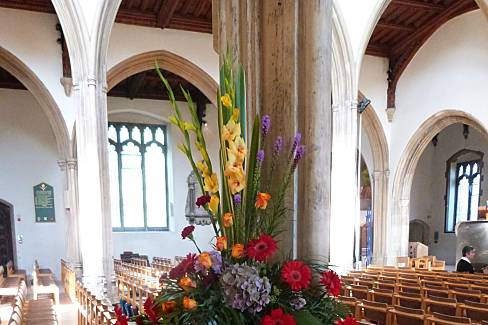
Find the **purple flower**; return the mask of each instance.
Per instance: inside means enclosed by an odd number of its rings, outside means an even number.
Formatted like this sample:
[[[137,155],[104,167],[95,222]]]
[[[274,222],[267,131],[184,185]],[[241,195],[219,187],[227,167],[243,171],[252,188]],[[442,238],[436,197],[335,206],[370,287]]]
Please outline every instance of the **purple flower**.
[[[274,154],[277,155],[280,153],[283,147],[283,138],[280,136],[278,136],[275,142],[274,147]]]
[[[296,148],[300,145],[301,139],[301,133],[297,132],[294,138],[293,146],[294,150]]]
[[[210,270],[211,270],[216,274],[221,274],[222,270],[222,258],[219,252],[217,251],[210,251],[209,253],[212,263]],[[204,265],[202,265],[200,261],[197,257],[195,260],[194,269],[197,272],[207,274],[207,270]]]
[[[294,159],[296,162],[303,158],[304,153],[305,149],[306,148],[302,145],[300,145],[296,151],[295,157]]]
[[[241,195],[239,194],[235,194],[233,198],[234,203],[237,204],[241,203]]]
[[[262,134],[265,138],[269,131],[271,121],[270,120],[270,116],[268,115],[264,115],[262,119]]]
[[[257,153],[257,158],[258,162],[263,162],[264,158],[264,150],[259,150]]]

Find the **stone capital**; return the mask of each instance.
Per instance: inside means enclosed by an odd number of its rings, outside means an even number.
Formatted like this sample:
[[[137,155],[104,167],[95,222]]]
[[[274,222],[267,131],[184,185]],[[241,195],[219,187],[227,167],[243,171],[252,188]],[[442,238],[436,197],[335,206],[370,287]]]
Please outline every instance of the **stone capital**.
[[[73,170],[77,169],[77,159],[70,159],[66,161],[67,166],[69,170]]]
[[[67,160],[58,160],[57,163],[61,171],[65,171],[66,169],[67,164]]]

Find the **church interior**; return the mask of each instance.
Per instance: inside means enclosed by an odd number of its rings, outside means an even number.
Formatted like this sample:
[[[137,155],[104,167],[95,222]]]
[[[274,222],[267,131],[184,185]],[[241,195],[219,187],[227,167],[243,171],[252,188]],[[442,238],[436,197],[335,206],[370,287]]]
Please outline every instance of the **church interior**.
[[[168,302],[157,305],[166,294],[168,278],[190,255],[218,250],[224,266],[236,262],[235,245],[227,250],[227,236],[240,237],[215,226],[225,221],[225,195],[221,194],[218,213],[212,207],[214,195],[201,162],[216,166],[231,151],[231,142],[223,139],[226,129],[226,57],[243,66],[236,74],[237,93],[229,92],[231,99],[244,97],[229,121],[240,121],[239,130],[251,156],[255,115],[271,119],[262,123],[262,158],[257,151],[258,178],[276,188],[279,169],[290,167],[278,155],[282,145],[293,145],[290,157],[295,157],[288,190],[280,197],[259,192],[252,212],[265,219],[266,203],[281,199],[289,207],[283,210],[275,257],[268,260],[319,261],[339,279],[340,292],[326,294],[348,310],[331,321],[307,322],[297,308],[267,302],[261,324],[488,324],[488,182],[484,179],[488,157],[488,102],[485,97],[488,80],[488,0],[91,0],[0,0],[0,271],[0,324],[53,324],[104,325],[143,324],[142,317],[151,318],[150,300],[159,319],[145,324],[241,324],[240,321],[197,322],[191,318],[204,303],[200,295],[185,289],[183,307],[164,312]],[[211,179],[231,192],[231,210],[241,206],[241,189],[234,191],[226,169]],[[239,265],[259,265],[251,258],[250,243],[245,246],[248,262]],[[288,323],[276,318],[275,309],[291,315]],[[458,262],[466,261],[474,273],[460,272]],[[185,148],[188,134],[200,139]],[[202,162],[186,161],[200,151]],[[292,289],[293,298],[309,297]],[[190,226],[193,232],[188,237],[181,233]],[[249,159],[242,168],[255,168]],[[242,324],[260,324],[253,318]],[[197,127],[178,122],[195,121]],[[233,221],[236,228],[239,220],[235,211]],[[279,138],[280,147],[268,141]]]

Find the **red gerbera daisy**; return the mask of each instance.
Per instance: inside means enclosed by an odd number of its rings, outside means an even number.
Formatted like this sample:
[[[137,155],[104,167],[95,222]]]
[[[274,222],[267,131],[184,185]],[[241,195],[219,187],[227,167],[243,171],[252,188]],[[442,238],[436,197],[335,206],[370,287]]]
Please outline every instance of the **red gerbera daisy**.
[[[261,322],[261,325],[293,325],[297,324],[293,316],[289,314],[285,314],[281,308],[272,310],[271,311],[270,315],[268,315],[264,316]]]
[[[312,277],[312,273],[310,268],[304,263],[300,261],[289,261],[283,265],[281,272],[281,278],[283,282],[287,283],[290,287],[292,291],[299,291],[308,287],[310,283]]]
[[[146,301],[144,303],[144,311],[148,318],[154,323],[156,323],[158,319],[156,313],[153,308],[153,302],[151,298],[152,297],[148,297]]]
[[[182,261],[169,272],[169,277],[172,279],[178,279],[188,273],[193,273],[194,271],[194,266],[196,259],[196,254],[189,253]]]
[[[275,253],[277,249],[277,245],[275,240],[271,236],[267,235],[262,235],[257,239],[253,240],[248,243],[247,250],[247,255],[257,261],[262,262],[266,260],[270,257]]]
[[[339,320],[337,321],[337,325],[357,325],[359,324],[357,320],[353,317],[349,315],[343,320]]]
[[[116,325],[128,325],[128,317],[125,315],[124,315],[122,310],[120,306],[117,304],[114,309],[116,316],[117,322],[116,320]]]
[[[341,284],[339,276],[334,271],[330,270],[322,273],[322,277],[320,281],[320,282],[327,290],[329,295],[336,296],[338,296],[340,292],[341,286]]]

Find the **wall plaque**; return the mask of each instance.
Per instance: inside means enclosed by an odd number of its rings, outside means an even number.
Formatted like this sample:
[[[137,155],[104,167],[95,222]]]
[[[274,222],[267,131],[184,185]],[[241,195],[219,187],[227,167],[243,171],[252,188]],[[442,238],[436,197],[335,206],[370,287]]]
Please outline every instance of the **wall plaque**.
[[[35,214],[36,222],[55,222],[54,192],[53,187],[43,182],[33,187],[34,197]]]

